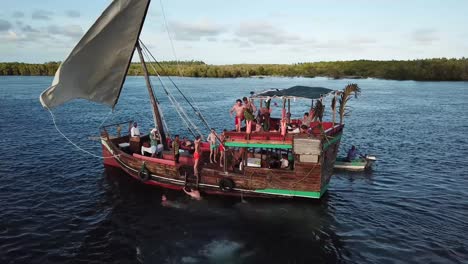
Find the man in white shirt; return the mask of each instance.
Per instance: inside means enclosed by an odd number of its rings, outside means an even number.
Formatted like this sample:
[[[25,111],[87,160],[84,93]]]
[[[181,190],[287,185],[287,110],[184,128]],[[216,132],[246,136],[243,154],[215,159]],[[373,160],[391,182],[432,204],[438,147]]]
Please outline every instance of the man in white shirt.
[[[138,127],[137,126],[137,122],[135,122],[134,121],[133,126],[131,129],[131,137],[138,137],[140,136],[140,132]]]

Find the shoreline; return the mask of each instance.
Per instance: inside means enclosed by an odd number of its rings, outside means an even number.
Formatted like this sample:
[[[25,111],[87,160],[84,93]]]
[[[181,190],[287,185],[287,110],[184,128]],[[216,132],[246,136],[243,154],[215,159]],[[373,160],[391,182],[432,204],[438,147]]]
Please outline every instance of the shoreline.
[[[178,62],[172,61],[160,62],[158,70],[160,76],[169,76],[215,78],[229,78],[248,77],[261,79],[267,77],[302,77],[306,78],[323,77],[335,79],[358,79],[373,78],[387,80],[441,81],[468,81],[468,58],[454,59],[429,59],[405,61],[377,61],[365,60],[322,62],[310,62],[291,64],[247,64],[213,65],[206,64],[202,61],[182,61]],[[51,62],[40,64],[34,64],[14,62],[0,62],[0,76],[54,76],[61,62]],[[132,62],[128,70],[127,76],[143,76],[139,63]],[[156,74],[150,70],[151,76]]]

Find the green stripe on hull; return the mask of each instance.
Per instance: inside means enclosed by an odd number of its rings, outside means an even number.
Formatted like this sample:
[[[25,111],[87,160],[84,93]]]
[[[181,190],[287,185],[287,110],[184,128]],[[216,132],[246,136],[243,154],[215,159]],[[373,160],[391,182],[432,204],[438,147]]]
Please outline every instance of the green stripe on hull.
[[[312,198],[318,199],[326,192],[328,188],[328,184],[322,188],[321,192],[298,191],[294,190],[278,189],[267,189],[255,190],[255,192],[260,193],[276,195],[289,196]]]
[[[323,150],[324,150],[328,149],[328,147],[341,139],[342,134],[339,134],[339,135],[328,141],[323,144]]]
[[[227,142],[226,141],[225,146],[230,147],[241,147],[260,148],[268,148],[287,149],[291,149],[293,145],[289,144],[270,144],[252,143],[232,142]]]

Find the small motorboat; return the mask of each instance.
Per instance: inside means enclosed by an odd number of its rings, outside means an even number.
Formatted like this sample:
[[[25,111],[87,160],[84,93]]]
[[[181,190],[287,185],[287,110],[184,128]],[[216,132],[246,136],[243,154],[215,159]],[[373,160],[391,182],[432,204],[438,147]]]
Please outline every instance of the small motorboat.
[[[366,170],[371,169],[373,164],[376,160],[376,157],[371,155],[364,155],[366,156],[361,156],[360,158],[350,161],[348,161],[345,157],[337,158],[335,162],[334,167],[336,169],[346,170],[353,171],[362,171]]]

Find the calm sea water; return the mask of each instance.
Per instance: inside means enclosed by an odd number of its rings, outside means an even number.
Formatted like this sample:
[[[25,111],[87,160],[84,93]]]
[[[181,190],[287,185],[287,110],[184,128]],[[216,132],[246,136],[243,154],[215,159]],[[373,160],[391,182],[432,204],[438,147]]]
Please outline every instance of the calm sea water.
[[[336,172],[327,195],[321,201],[297,200],[230,199],[206,196],[203,201],[194,201],[177,192],[168,192],[169,204],[161,205],[161,189],[143,186],[117,171],[104,170],[101,160],[79,151],[58,134],[47,111],[40,106],[38,96],[53,80],[49,77],[0,77],[0,126],[2,152],[0,160],[0,263],[338,263],[468,263],[468,82],[424,82],[372,80],[353,80],[362,87],[362,96],[349,102],[353,113],[347,118],[342,146],[356,145],[362,152],[377,155],[378,161],[372,173],[354,173]],[[114,114],[104,106],[82,101],[75,101],[54,110],[59,128],[80,147],[99,155],[100,144],[88,138],[97,135],[100,123],[138,120],[144,132],[149,131],[152,118],[143,78],[129,76]],[[322,78],[208,79],[174,78],[175,82],[195,101],[211,125],[219,129],[233,126],[228,111],[235,99],[270,87],[283,88],[295,85],[323,86],[335,89],[342,89],[351,80],[330,80]],[[190,136],[158,85],[157,91],[171,132]],[[310,102],[297,100],[292,110],[294,116],[299,116],[308,109]]]

